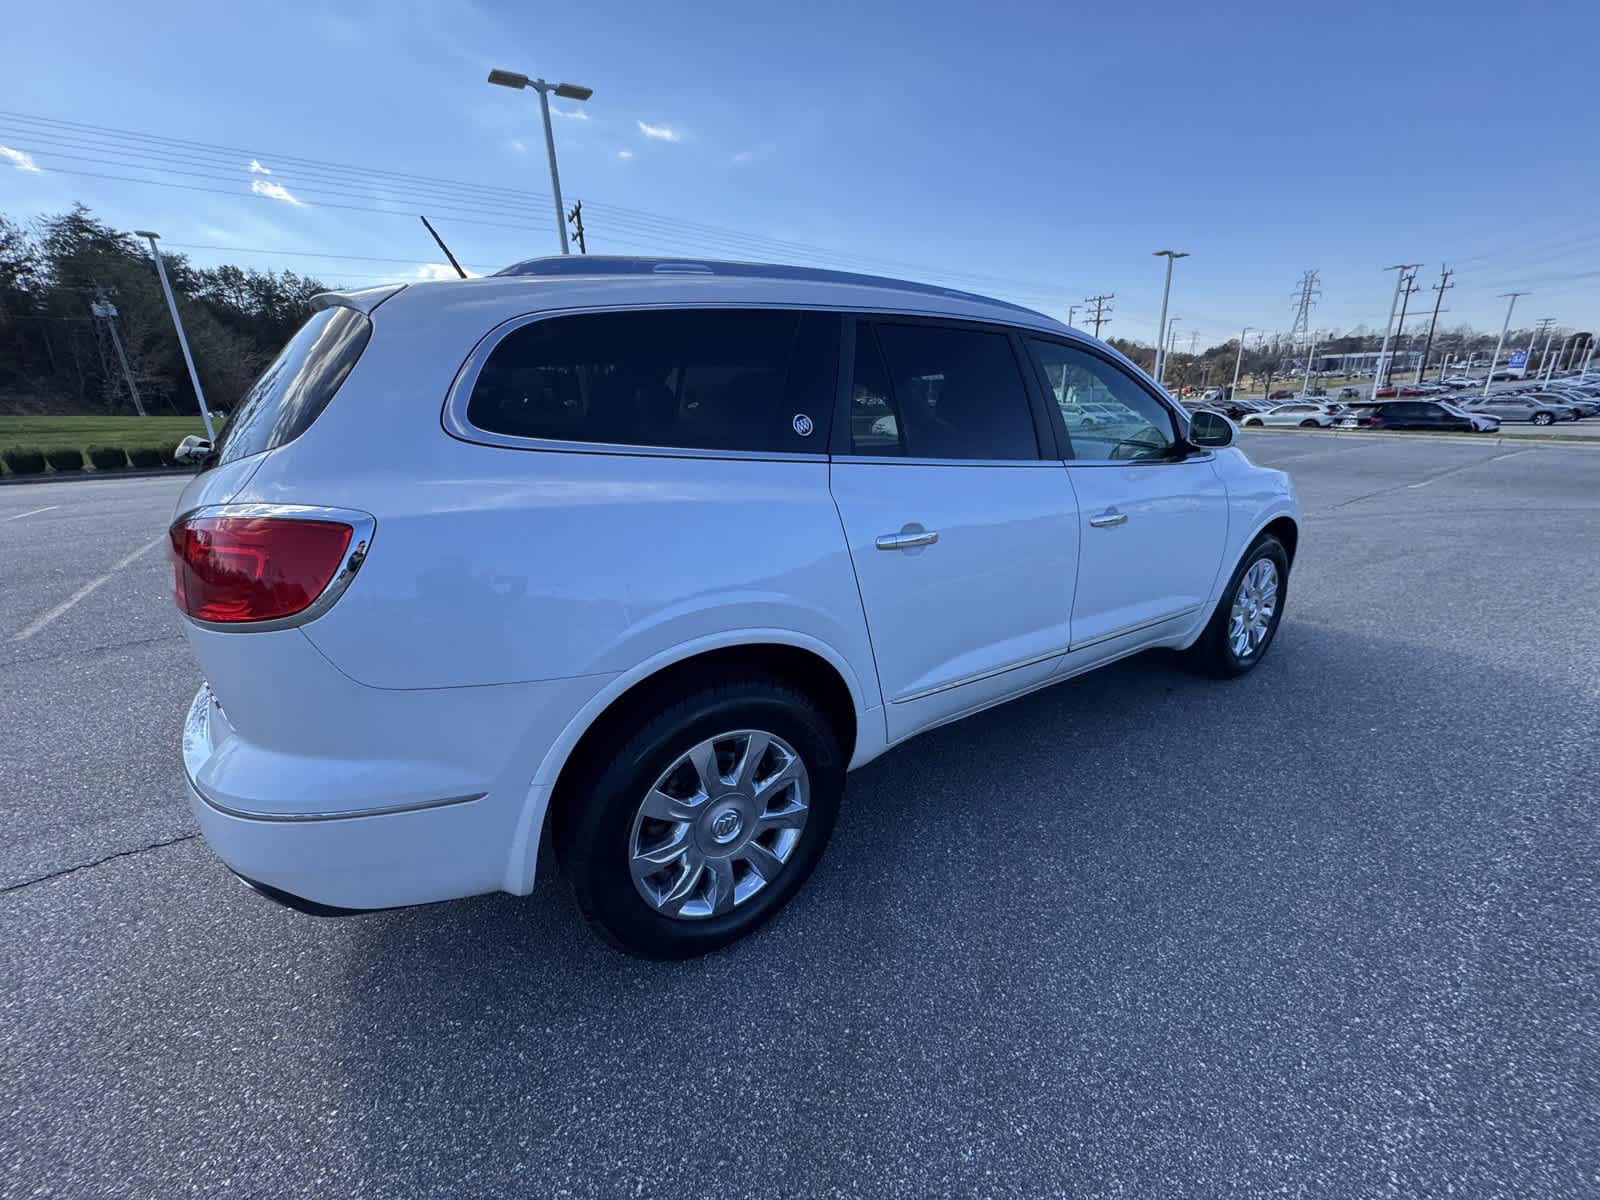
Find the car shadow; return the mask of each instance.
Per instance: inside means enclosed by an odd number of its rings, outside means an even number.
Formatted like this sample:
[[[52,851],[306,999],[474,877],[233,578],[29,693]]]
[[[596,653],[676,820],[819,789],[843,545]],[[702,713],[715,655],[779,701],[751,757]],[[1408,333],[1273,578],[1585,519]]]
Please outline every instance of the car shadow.
[[[1372,1149],[1340,1114],[1400,1111],[1394,1076],[1445,1097],[1452,1121],[1483,1118],[1482,1081],[1508,1053],[1498,1021],[1539,1020],[1542,999],[1522,960],[1586,938],[1574,914],[1544,914],[1538,927],[1516,904],[1539,862],[1558,870],[1576,850],[1583,778],[1528,741],[1504,741],[1491,714],[1531,705],[1569,712],[1582,698],[1458,651],[1288,619],[1273,653],[1250,677],[1224,683],[1191,675],[1172,654],[1149,653],[922,736],[851,776],[834,841],[806,889],[756,937],[699,961],[661,965],[625,958],[589,934],[550,861],[530,898],[498,896],[360,919],[341,950],[347,987],[336,1032],[345,1088],[374,1119],[352,1125],[347,1143],[365,1178],[403,1189],[427,1178],[464,1193],[483,1172],[526,1172],[538,1191],[740,1193],[777,1177],[800,1195],[863,1189],[886,1166],[916,1155],[956,1191],[1052,1190],[1086,1184],[1138,1152],[1199,1170],[1211,1145],[1341,1144],[1360,1157]],[[1493,1107],[1534,1102],[1521,1078],[1497,1077]],[[1472,1070],[1450,1075],[1449,1055],[1471,1058]],[[1465,1017],[1475,995],[1489,1016]]]

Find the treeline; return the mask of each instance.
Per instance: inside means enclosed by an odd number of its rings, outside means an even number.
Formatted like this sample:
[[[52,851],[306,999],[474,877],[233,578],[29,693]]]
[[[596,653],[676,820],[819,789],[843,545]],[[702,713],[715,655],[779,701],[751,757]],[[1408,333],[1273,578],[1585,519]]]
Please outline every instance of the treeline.
[[[113,322],[147,413],[190,414],[199,411],[147,244],[98,220],[82,206],[23,225],[0,215],[0,413],[134,413],[132,398],[113,344],[109,322]],[[267,272],[230,266],[195,268],[181,253],[162,252],[165,266],[177,299],[203,388],[213,409],[230,409],[308,315],[310,297],[329,288],[321,281],[289,271]],[[97,319],[91,306],[100,303],[114,307],[115,317]]]

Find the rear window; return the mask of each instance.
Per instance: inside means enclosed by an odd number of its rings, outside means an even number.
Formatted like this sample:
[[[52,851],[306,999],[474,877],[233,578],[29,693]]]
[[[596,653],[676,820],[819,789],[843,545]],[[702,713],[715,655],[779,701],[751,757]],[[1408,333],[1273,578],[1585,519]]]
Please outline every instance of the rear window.
[[[490,352],[466,406],[468,423],[487,432],[517,437],[624,445],[754,452],[825,453],[835,387],[838,317],[831,314],[758,309],[704,309],[581,314],[539,320],[512,331]]]
[[[365,315],[351,308],[333,307],[314,314],[300,329],[233,410],[220,437],[216,461],[225,463],[274,449],[299,437],[326,408],[360,357],[370,338],[372,324]]]

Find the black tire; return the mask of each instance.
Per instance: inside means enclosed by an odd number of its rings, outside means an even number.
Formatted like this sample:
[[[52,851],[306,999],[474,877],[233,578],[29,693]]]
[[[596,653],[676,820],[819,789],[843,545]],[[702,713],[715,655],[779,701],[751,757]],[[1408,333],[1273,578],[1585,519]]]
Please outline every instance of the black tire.
[[[657,960],[684,959],[714,951],[754,931],[792,898],[813,870],[831,835],[843,789],[846,760],[838,732],[808,695],[782,681],[762,675],[710,680],[638,714],[613,756],[592,766],[563,791],[553,830],[557,852],[569,877],[578,908],[604,939],[629,954]],[[789,742],[804,763],[810,784],[809,814],[782,873],[728,913],[695,919],[667,916],[650,905],[637,890],[629,869],[630,838],[637,809],[647,791],[675,759],[702,740],[734,730],[765,730]]]
[[[1552,424],[1554,420],[1553,415],[1547,412],[1538,412],[1533,415],[1531,419],[1533,424],[1543,426],[1548,426]]]
[[[1300,424],[1300,428],[1318,428],[1319,424],[1316,420],[1310,419],[1305,419]]]
[[[1248,427],[1262,427],[1264,423],[1260,420],[1252,419],[1247,419],[1243,424]]]
[[[1274,639],[1286,602],[1289,577],[1289,557],[1283,544],[1272,534],[1263,534],[1244,555],[1229,579],[1211,619],[1200,637],[1187,652],[1188,661],[1198,671],[1219,678],[1233,678],[1251,671],[1266,654]],[[1261,558],[1270,558],[1277,568],[1278,584],[1276,603],[1263,642],[1244,657],[1235,654],[1229,640],[1229,626],[1233,600],[1247,571]]]

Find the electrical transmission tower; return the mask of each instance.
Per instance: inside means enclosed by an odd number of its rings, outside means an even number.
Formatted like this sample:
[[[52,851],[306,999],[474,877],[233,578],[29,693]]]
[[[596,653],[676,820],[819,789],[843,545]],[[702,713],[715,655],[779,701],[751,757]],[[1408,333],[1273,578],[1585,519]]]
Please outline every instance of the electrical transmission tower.
[[[1293,326],[1289,335],[1290,347],[1304,346],[1309,361],[1311,336],[1309,317],[1315,302],[1321,295],[1319,271],[1307,269],[1303,274],[1295,291],[1296,313]]]
[[[1085,304],[1092,309],[1089,319],[1094,323],[1094,334],[1098,339],[1102,325],[1110,323],[1109,313],[1113,311],[1108,302],[1115,298],[1115,294],[1107,294],[1086,298]]]

